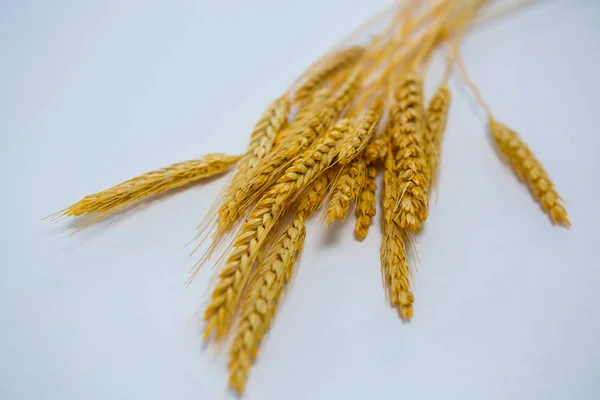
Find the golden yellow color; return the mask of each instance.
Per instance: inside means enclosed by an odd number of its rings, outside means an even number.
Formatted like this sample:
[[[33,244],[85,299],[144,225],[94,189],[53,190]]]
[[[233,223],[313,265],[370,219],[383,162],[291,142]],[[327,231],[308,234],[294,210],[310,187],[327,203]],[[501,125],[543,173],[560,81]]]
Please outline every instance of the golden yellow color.
[[[392,306],[396,307],[403,318],[407,320],[411,318],[413,314],[414,297],[410,289],[410,270],[406,248],[407,234],[398,224],[394,217],[394,208],[398,201],[399,192],[394,160],[392,153],[388,151],[384,172],[384,188],[382,224],[381,264],[382,274],[389,300]]]
[[[243,302],[240,322],[236,329],[235,337],[230,350],[229,377],[229,384],[238,394],[242,394],[245,388],[249,372],[256,357],[264,334],[268,330],[275,315],[285,288],[289,282],[293,273],[293,268],[302,250],[305,237],[305,221],[318,209],[324,198],[328,186],[335,175],[335,170],[330,170],[318,176],[303,193],[294,219],[281,233],[265,259],[257,268],[255,274],[258,278],[252,281]]]
[[[362,116],[357,118],[356,127],[349,132],[347,140],[342,145],[338,159],[341,164],[346,164],[352,161],[358,154],[362,152],[369,142],[377,127],[383,111],[383,102],[380,100],[376,100],[370,108]]]
[[[366,172],[367,168],[365,159],[360,156],[343,168],[339,179],[335,185],[331,201],[328,205],[326,212],[328,225],[336,219],[343,223],[350,210],[351,204],[356,201],[362,188],[365,184],[366,180]]]
[[[355,234],[357,238],[361,240],[366,237],[373,218],[376,214],[376,191],[377,185],[375,179],[377,175],[377,168],[373,166],[368,166],[367,173],[366,182],[360,193],[356,209],[356,213],[357,219],[355,225]]]
[[[389,137],[387,134],[382,136],[374,139],[369,143],[365,149],[365,158],[368,163],[372,163],[376,162],[380,160],[384,160],[387,154],[388,149]]]
[[[358,61],[365,51],[365,47],[354,46],[340,51],[334,54],[327,60],[317,67],[301,86],[296,91],[294,97],[294,102],[297,103],[302,102],[309,98],[311,94],[330,78],[334,76],[340,71],[350,67]]]
[[[341,120],[327,134],[301,156],[285,171],[283,175],[261,198],[253,209],[235,238],[231,252],[222,271],[205,312],[204,318],[207,323],[205,339],[214,331],[217,339],[223,338],[231,325],[231,319],[237,311],[240,297],[245,288],[254,263],[267,236],[287,210],[294,197],[331,165],[339,151],[339,144],[350,127],[348,121]]]
[[[513,169],[521,180],[527,184],[536,200],[538,200],[542,208],[550,217],[554,224],[562,224],[567,227],[571,226],[566,210],[561,203],[561,198],[555,189],[554,184],[541,164],[536,158],[533,153],[517,133],[506,126],[490,117],[489,119],[490,129],[495,142],[502,155],[506,157]]]
[[[103,191],[87,196],[59,213],[68,216],[76,216],[92,215],[95,221],[106,217],[122,209],[168,191],[188,185],[223,172],[237,161],[241,157],[216,153],[207,155],[201,158],[179,163],[135,177]]]
[[[451,95],[448,86],[445,84],[440,86],[430,101],[427,112],[427,151],[428,163],[431,179],[431,186],[435,185],[437,178],[438,166],[439,166],[443,136],[446,128],[447,120],[451,99]]]
[[[284,289],[292,275],[294,264],[302,249],[306,232],[303,218],[295,218],[281,234],[263,263],[258,268],[256,273],[260,278],[254,282],[254,287],[248,289],[250,294],[242,310],[239,326],[230,350],[229,375],[229,384],[238,394],[242,394],[246,384],[249,371],[257,355],[259,347],[265,333],[271,324]]]
[[[398,221],[401,228],[414,232],[420,232],[422,224],[426,220],[428,213],[428,204],[429,170],[427,156],[425,150],[425,121],[424,117],[422,83],[420,78],[415,73],[409,73],[396,91],[395,95],[399,110],[392,132],[394,144],[397,148],[395,156],[400,190],[400,197],[397,205]]]

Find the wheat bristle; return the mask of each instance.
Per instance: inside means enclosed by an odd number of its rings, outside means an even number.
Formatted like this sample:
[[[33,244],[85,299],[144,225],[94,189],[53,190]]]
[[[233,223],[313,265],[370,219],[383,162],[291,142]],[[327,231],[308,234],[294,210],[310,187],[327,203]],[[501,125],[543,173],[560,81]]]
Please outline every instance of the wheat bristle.
[[[360,117],[356,120],[356,127],[349,132],[347,141],[342,146],[338,159],[341,164],[346,164],[352,161],[366,147],[375,131],[381,117],[383,110],[383,102],[380,100],[376,100],[370,108]]]

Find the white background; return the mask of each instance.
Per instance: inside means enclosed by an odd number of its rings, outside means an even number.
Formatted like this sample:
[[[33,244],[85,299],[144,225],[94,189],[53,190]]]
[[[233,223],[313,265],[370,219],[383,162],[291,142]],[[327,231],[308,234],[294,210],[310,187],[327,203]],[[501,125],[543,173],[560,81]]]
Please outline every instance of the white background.
[[[220,399],[233,397],[226,389],[225,361],[216,351],[201,349],[201,313],[213,271],[206,267],[189,288],[182,286],[195,259],[179,248],[189,241],[225,180],[216,180],[142,206],[71,237],[61,232],[69,225],[41,222],[40,218],[94,192],[151,169],[211,152],[242,152],[256,117],[309,64],[388,0],[352,2],[339,0],[255,1],[33,1],[2,1],[0,17],[0,252],[0,399]],[[467,65],[497,117],[521,133],[545,165],[566,200],[573,229],[554,228],[527,191],[500,162],[488,138],[483,117],[457,77],[452,78],[453,101],[443,154],[440,194],[418,244],[421,261],[415,277],[415,317],[405,324],[386,304],[378,267],[379,227],[374,227],[363,244],[353,240],[351,221],[333,237],[325,237],[321,225],[311,223],[299,271],[251,374],[246,399],[600,399],[600,287],[598,185],[600,138],[598,118],[600,2],[556,0],[479,29],[463,46]],[[443,65],[437,63],[427,83],[428,94],[435,89]]]

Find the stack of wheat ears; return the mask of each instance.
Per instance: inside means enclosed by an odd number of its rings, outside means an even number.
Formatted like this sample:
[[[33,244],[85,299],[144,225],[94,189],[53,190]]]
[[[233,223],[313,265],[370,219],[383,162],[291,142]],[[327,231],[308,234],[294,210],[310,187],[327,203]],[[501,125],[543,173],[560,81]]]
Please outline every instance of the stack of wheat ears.
[[[516,132],[497,120],[468,76],[459,50],[461,42],[470,29],[526,4],[522,3],[510,8],[492,7],[487,0],[413,0],[393,4],[312,65],[282,94],[269,104],[252,131],[246,152],[241,155],[212,154],[145,174],[83,199],[58,213],[53,217],[77,217],[85,226],[150,197],[221,173],[237,164],[235,171],[199,228],[201,237],[212,239],[212,244],[192,271],[191,277],[216,252],[223,252],[217,281],[205,309],[205,340],[229,347],[229,385],[238,393],[242,394],[263,338],[273,320],[284,293],[292,278],[305,242],[307,221],[320,210],[327,225],[352,220],[357,240],[365,238],[375,215],[379,213],[382,223],[380,260],[385,292],[390,303],[405,321],[412,317],[415,298],[411,290],[411,271],[415,266],[415,239],[427,221],[432,195],[436,189],[444,134],[451,100],[448,80],[455,68],[489,117],[489,131],[503,160],[526,186],[553,223],[570,226],[566,211],[551,179],[531,150]],[[445,73],[432,97],[426,100],[422,89],[426,70],[434,54],[446,63]],[[359,32],[378,24],[381,28],[363,44],[358,44]],[[375,196],[379,172],[383,175],[380,200]]]

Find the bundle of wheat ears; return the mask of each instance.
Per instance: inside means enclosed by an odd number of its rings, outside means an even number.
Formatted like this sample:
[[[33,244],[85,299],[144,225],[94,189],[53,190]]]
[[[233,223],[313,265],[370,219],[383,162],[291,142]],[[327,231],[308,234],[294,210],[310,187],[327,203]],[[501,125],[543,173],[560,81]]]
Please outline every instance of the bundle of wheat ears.
[[[516,132],[497,120],[468,76],[459,50],[461,42],[471,28],[524,6],[490,9],[490,0],[449,0],[427,1],[412,0],[392,4],[302,73],[287,91],[270,103],[254,127],[247,150],[241,155],[212,154],[148,173],[82,199],[53,217],[77,217],[86,226],[148,198],[224,172],[237,163],[235,171],[200,227],[202,236],[212,238],[211,246],[192,271],[191,277],[218,249],[226,249],[215,286],[204,313],[205,340],[229,347],[229,385],[238,393],[242,394],[263,338],[270,326],[302,252],[307,222],[321,208],[326,224],[343,223],[355,216],[355,235],[358,240],[365,238],[376,212],[381,215],[382,225],[380,258],[382,278],[389,302],[405,321],[412,317],[415,298],[411,290],[411,271],[415,266],[415,236],[421,232],[428,216],[431,196],[435,189],[451,96],[447,82],[455,68],[488,116],[490,133],[502,158],[528,188],[552,223],[570,226],[566,211],[551,179],[531,150]],[[445,74],[433,96],[425,100],[422,87],[427,67],[434,54],[446,61]],[[380,24],[378,32],[360,44],[358,31]],[[381,171],[383,176],[382,195],[378,202],[376,195],[377,176]]]

